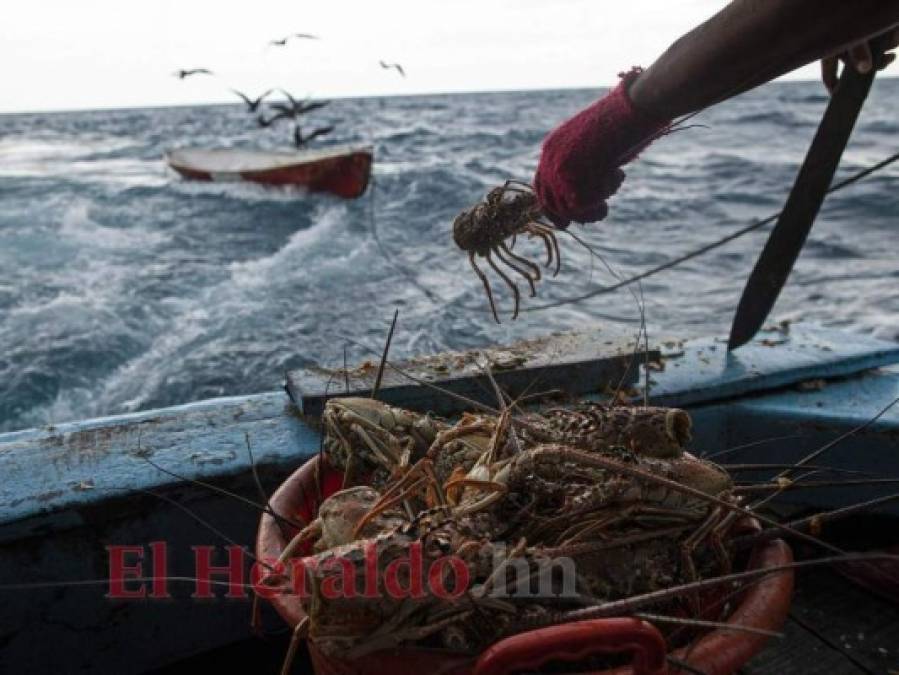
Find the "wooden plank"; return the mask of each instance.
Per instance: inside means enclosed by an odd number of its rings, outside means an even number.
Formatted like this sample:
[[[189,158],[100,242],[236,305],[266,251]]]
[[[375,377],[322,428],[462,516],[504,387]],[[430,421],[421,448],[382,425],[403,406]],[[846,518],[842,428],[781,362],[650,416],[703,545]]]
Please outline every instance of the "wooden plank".
[[[861,669],[844,655],[820,639],[794,620],[789,619],[782,630],[784,637],[780,639],[772,639],[765,650],[754,658],[739,671],[740,675],[771,675],[777,673],[788,673],[792,675],[818,675],[825,673],[847,675],[865,675],[865,671]]]
[[[801,675],[823,673],[886,673],[899,670],[899,607],[892,604],[856,586],[829,569],[802,570],[798,575],[791,616],[784,629],[785,639],[770,641],[766,649],[740,671],[746,675],[781,673]]]
[[[171,408],[81,422],[73,422],[0,436],[0,512],[0,541],[21,538],[81,524],[76,510],[108,502],[112,497],[138,490],[152,490],[182,482],[148,464],[147,459],[187,479],[208,480],[226,476],[248,475],[250,467],[246,444],[249,437],[257,465],[285,471],[295,467],[319,449],[319,435],[295,416],[284,392],[199,402]]]
[[[812,573],[802,575],[793,612],[795,619],[809,628],[859,666],[869,672],[882,673],[899,670],[899,607],[853,584],[835,572],[828,570],[818,570]]]
[[[734,352],[727,353],[725,337],[707,338],[687,341],[661,340],[663,372],[653,373],[651,399],[655,404],[683,407],[781,388],[810,380],[843,377],[874,368],[899,363],[899,344],[838,330],[806,325],[794,325],[784,329],[762,331],[755,340]]]
[[[622,381],[635,383],[638,371],[637,362],[647,358],[643,352],[634,360],[634,340],[595,329],[589,332],[556,334],[499,347],[488,347],[461,352],[450,352],[402,361],[395,364],[397,368],[424,382],[487,405],[496,406],[496,398],[482,365],[488,363],[499,386],[513,398],[528,392],[556,391],[565,396],[582,396],[616,386]],[[304,415],[319,416],[329,398],[340,396],[369,396],[376,378],[377,362],[368,361],[348,371],[349,393],[345,390],[343,369],[310,368],[288,372],[286,386],[288,393]],[[392,405],[444,415],[456,414],[473,407],[434,388],[418,384],[394,369],[387,367],[378,398]],[[659,359],[659,351],[651,348],[648,357],[652,362]]]

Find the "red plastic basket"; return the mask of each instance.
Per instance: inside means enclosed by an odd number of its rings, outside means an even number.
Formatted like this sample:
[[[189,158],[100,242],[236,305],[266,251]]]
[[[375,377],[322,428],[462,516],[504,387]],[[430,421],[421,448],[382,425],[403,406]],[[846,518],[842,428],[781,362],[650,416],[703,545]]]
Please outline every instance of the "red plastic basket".
[[[443,651],[406,647],[382,651],[351,661],[327,657],[310,644],[310,653],[317,675],[383,675],[405,672],[425,672],[429,675],[498,675],[523,670],[533,671],[550,660],[579,661],[593,655],[620,653],[630,654],[631,665],[610,670],[593,671],[594,675],[663,675],[669,672],[666,643],[659,631],[649,623],[631,618],[607,618],[546,627],[506,638],[489,647],[476,659]],[[762,649],[767,637],[739,631],[713,630],[691,644],[671,653],[707,675],[730,675]],[[275,512],[309,521],[316,516],[319,503],[316,481],[320,479],[322,499],[340,489],[343,476],[316,457],[304,464],[286,480],[272,496],[271,505]],[[734,624],[768,630],[778,630],[785,620],[790,606],[794,576],[789,570],[765,577],[746,591],[728,620]],[[261,518],[256,545],[256,556],[261,560],[277,559],[287,542],[275,520],[267,514]],[[752,552],[749,567],[762,568],[792,562],[792,552],[785,542],[776,539],[759,546]],[[293,628],[305,617],[299,598],[287,595],[277,595],[270,600],[279,615]]]

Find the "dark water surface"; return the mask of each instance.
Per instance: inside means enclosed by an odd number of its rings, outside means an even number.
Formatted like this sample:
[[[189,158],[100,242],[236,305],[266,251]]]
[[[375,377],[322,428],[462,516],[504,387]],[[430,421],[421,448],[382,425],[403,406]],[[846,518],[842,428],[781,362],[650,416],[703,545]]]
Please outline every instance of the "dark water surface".
[[[376,146],[375,191],[355,202],[245,185],[185,183],[167,171],[160,159],[165,148],[192,144],[279,147],[290,133],[287,129],[259,132],[237,106],[0,116],[0,431],[279,387],[286,369],[311,363],[340,364],[345,336],[379,346],[395,306],[401,310],[395,357],[596,324],[632,331],[637,314],[632,295],[624,291],[495,325],[485,313],[481,287],[448,236],[452,218],[506,178],[530,179],[542,138],[550,128],[597,96],[596,90],[346,100],[335,102],[318,118],[339,125],[335,142],[370,141]],[[606,222],[583,231],[621,274],[633,273],[723,235],[780,208],[826,103],[820,83],[771,84],[706,112],[695,121],[709,126],[664,137],[633,166]],[[899,202],[899,165],[830,197],[775,312],[775,318],[804,319],[892,339],[899,339],[899,243],[895,216]],[[766,234],[758,232],[643,283],[650,330],[690,335],[726,332],[739,294]],[[844,175],[899,150],[899,80],[877,81],[840,171]],[[580,293],[610,281],[610,275],[570,240],[562,239],[564,266],[558,278],[542,284],[539,301]],[[372,238],[372,215],[380,238],[395,258],[387,261]],[[504,307],[510,308],[508,296],[497,286]]]

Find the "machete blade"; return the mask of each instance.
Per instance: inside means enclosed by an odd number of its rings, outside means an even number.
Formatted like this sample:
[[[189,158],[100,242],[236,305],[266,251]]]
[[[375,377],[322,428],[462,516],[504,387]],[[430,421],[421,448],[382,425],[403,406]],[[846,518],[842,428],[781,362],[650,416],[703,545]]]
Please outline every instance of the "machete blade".
[[[861,75],[853,67],[846,65],[832,96],[784,207],[746,284],[735,314],[728,343],[728,350],[733,350],[750,341],[762,326],[779,295],[807,238],[831,182],[860,111],[874,79],[875,69]]]

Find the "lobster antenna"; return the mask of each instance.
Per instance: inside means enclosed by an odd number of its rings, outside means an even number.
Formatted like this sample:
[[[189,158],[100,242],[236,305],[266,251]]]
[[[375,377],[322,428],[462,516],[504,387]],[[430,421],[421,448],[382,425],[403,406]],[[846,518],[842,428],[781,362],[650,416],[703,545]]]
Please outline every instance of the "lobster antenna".
[[[666,623],[685,626],[693,626],[707,628],[715,628],[737,632],[742,632],[770,637],[783,638],[785,634],[777,632],[746,625],[726,622],[696,619],[651,613],[641,612],[637,612],[632,615],[640,619],[651,622]]]
[[[322,488],[322,479],[320,467],[325,460],[324,455],[324,446],[326,434],[326,426],[324,420],[324,414],[322,414],[321,421],[321,431],[319,438],[318,461],[315,466],[315,481],[317,498],[319,503],[323,500]],[[327,398],[330,388],[337,371],[332,371],[325,385],[324,397]]]
[[[795,480],[781,485],[774,483],[761,483],[739,484],[733,488],[734,492],[741,495],[749,493],[773,491],[782,491],[800,489],[806,489],[825,488],[837,486],[857,486],[889,485],[899,483],[899,478],[891,477],[889,478],[869,478],[838,480],[808,481]]]
[[[639,295],[632,287],[628,289],[632,295],[640,317],[640,326],[635,341],[634,350],[630,360],[614,392],[613,403],[617,401],[631,367],[636,361],[640,348],[641,336],[645,336],[646,346],[646,357],[647,363],[649,350],[648,335],[646,325],[646,308],[642,285],[638,286]],[[559,230],[568,235],[589,252],[591,259],[591,276],[594,257],[598,259],[612,277],[618,281],[622,281],[622,275],[587,241],[569,230]],[[649,387],[648,367],[647,370],[646,385],[644,389],[644,407],[648,407]]]
[[[792,569],[798,569],[846,562],[899,561],[899,556],[882,553],[843,553],[843,554],[787,563],[714,577],[646,593],[577,610],[572,610],[553,616],[540,617],[527,623],[529,628],[570,621],[578,621],[619,615],[623,612],[634,611],[643,606],[656,603],[686,592],[701,591],[736,582],[749,581]]]
[[[258,503],[239,494],[230,491],[210,483],[183,476],[158,464],[142,453],[141,446],[142,428],[138,425],[138,437],[137,450],[134,455],[150,465],[157,470],[183,482],[193,484],[244,503],[256,509],[269,514],[278,521],[282,521],[294,527],[304,527],[289,519],[280,515],[268,507]]]
[[[644,353],[644,371],[645,381],[643,395],[643,406],[647,408],[649,404],[650,386],[649,349],[648,330],[646,326],[645,311],[645,300],[643,290],[642,282],[638,282],[639,304],[641,315],[641,322],[644,339],[645,348]]]
[[[783,471],[775,477],[774,481],[783,478],[789,478],[790,474],[848,438],[854,436],[873,424],[878,420],[899,402],[899,397],[896,397],[871,418],[837,437],[795,463],[792,468]],[[757,501],[750,508],[758,508],[766,504],[781,494],[783,487],[777,491]]]
[[[377,182],[375,176],[370,179],[369,216],[371,234],[383,258],[397,271],[403,276],[416,288],[421,291],[430,302],[447,304],[448,300],[430,289],[420,282],[414,273],[408,269],[398,261],[396,256],[391,253],[380,237],[377,226],[375,193]]]
[[[742,444],[721,450],[708,454],[704,454],[700,455],[703,459],[710,460],[727,454],[773,442],[803,438],[802,434],[795,433],[780,436],[776,436]],[[791,467],[794,465],[784,465]]]
[[[640,347],[643,332],[645,325],[641,320],[641,324],[635,337],[634,349],[628,361],[628,363],[621,376],[613,394],[612,401],[613,406],[619,400],[619,396],[626,382],[628,374],[636,361]]]
[[[719,463],[718,466],[728,471],[728,473],[737,473],[745,471],[755,471],[779,469],[791,469],[794,465],[779,463]],[[873,476],[874,472],[849,469],[839,467],[820,465],[806,465],[806,468],[819,470],[823,472],[864,476]],[[770,482],[770,479],[764,479],[764,482]]]
[[[247,550],[245,545],[239,544],[232,538],[177,500],[154,491],[142,488],[127,488],[112,486],[99,486],[99,489],[113,491],[126,492],[137,491],[165,502],[177,508],[185,513],[201,525],[232,546],[236,548],[244,549],[246,554],[254,561],[265,567],[270,571],[275,572],[274,568],[265,561],[258,559],[255,554]]]
[[[350,393],[350,389],[348,369],[347,362],[347,347],[344,343],[343,350],[343,368],[345,384],[345,392],[348,396]]]
[[[389,360],[385,360],[386,365],[403,377],[415,383],[448,396],[469,405],[473,408],[492,414],[498,414],[498,411],[487,405],[475,400],[461,395],[436,385],[412,374]],[[373,354],[377,353],[374,349],[362,342],[341,334],[337,334],[338,336],[368,353]]]
[[[398,307],[395,311],[391,325],[388,333],[379,367],[373,389],[372,388],[371,398],[376,398],[379,393],[391,343],[398,318]]]
[[[820,528],[825,523],[863,511],[872,510],[885,504],[899,500],[899,493],[893,493],[880,497],[833,510],[817,513],[811,516],[791,521],[785,524],[788,528],[802,531],[806,531],[812,528]],[[786,531],[777,527],[772,527],[753,534],[743,535],[732,540],[732,544],[735,549],[744,549],[755,545],[784,535]]]
[[[261,502],[264,506],[263,510],[269,513],[274,513],[270,500],[263,486],[259,475],[257,465],[252,450],[250,441],[249,432],[245,432],[245,440],[248,456],[255,485],[260,496]],[[288,537],[284,522],[280,518],[275,518],[276,523],[283,536]]]

